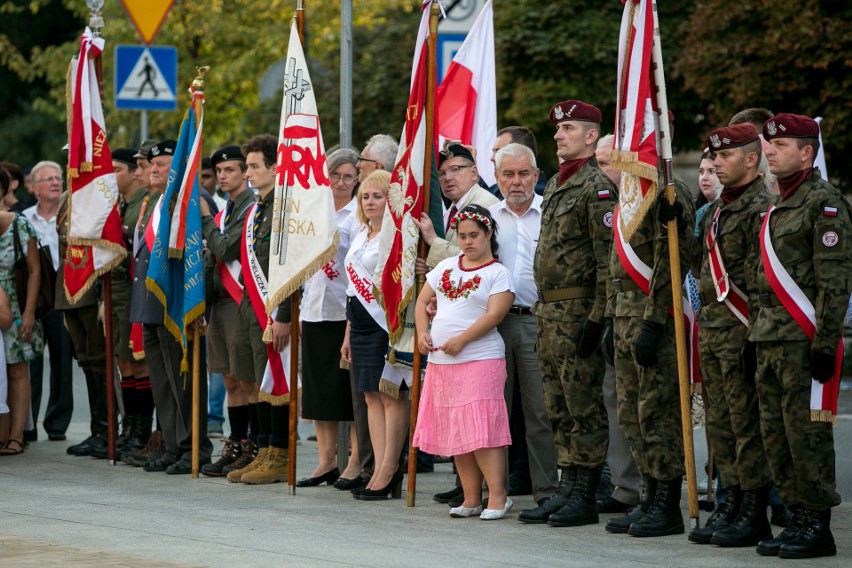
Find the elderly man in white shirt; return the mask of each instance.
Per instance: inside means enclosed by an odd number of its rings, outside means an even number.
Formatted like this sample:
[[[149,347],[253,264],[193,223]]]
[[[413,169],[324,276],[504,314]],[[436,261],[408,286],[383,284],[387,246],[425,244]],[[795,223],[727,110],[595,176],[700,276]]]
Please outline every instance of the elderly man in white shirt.
[[[497,182],[504,199],[489,208],[498,228],[497,235],[500,262],[510,271],[515,291],[515,304],[498,328],[506,347],[507,380],[504,392],[511,413],[514,381],[518,380],[523,412],[531,481],[535,500],[540,503],[555,493],[558,481],[557,456],[551,424],[546,411],[542,382],[535,346],[536,340],[536,316],[531,314],[530,308],[537,299],[537,290],[533,276],[533,261],[541,227],[541,197],[534,192],[539,173],[532,150],[522,144],[512,143],[499,149],[494,157]]]

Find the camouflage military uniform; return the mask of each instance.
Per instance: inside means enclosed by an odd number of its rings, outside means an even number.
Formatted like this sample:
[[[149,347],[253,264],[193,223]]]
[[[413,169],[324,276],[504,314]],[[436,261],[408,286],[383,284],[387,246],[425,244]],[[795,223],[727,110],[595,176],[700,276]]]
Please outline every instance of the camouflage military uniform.
[[[756,389],[753,382],[745,377],[740,354],[748,335],[748,329],[731,311],[726,304],[716,301],[716,292],[710,270],[709,250],[706,244],[706,235],[713,230],[713,217],[721,207],[716,238],[726,272],[732,282],[749,296],[748,311],[753,320],[758,308],[756,271],[760,261],[759,233],[764,213],[775,198],[766,191],[763,179],[758,177],[743,194],[727,205],[720,199],[710,205],[701,223],[697,241],[700,258],[694,259],[693,266],[701,266],[699,285],[702,307],[699,317],[699,348],[703,386],[710,402],[706,413],[707,429],[712,444],[715,461],[725,487],[739,486],[745,492],[768,486],[771,480],[760,432]]]
[[[627,439],[640,472],[659,480],[679,478],[685,473],[676,351],[673,320],[668,313],[672,306],[671,280],[667,231],[665,226],[656,221],[657,207],[656,202],[631,237],[630,244],[639,258],[654,270],[650,279],[650,295],[646,296],[633,281],[619,260],[616,247],[612,250],[610,266],[607,313],[614,315],[615,361],[619,424]],[[656,367],[643,367],[635,361],[634,349],[642,327],[643,319],[666,325],[666,330],[658,342]],[[675,184],[678,199],[684,206],[684,220],[687,227],[693,227],[695,213],[690,191],[683,181],[676,177]],[[684,277],[689,267],[688,247],[681,247],[681,272]]]
[[[762,435],[772,476],[786,505],[802,505],[811,510],[822,511],[841,503],[835,488],[835,460],[832,422],[812,421],[810,412],[811,368],[811,349],[832,354],[838,346],[851,288],[852,252],[849,241],[850,206],[843,196],[815,173],[773,211],[770,221],[772,243],[778,257],[784,267],[815,307],[816,333],[812,344],[772,291],[762,264],[757,275],[760,308],[748,339],[757,342],[757,389],[759,400]]]
[[[599,323],[603,321],[606,299],[607,262],[612,240],[612,212],[616,202],[616,189],[592,157],[575,175],[558,187],[557,176],[551,179],[543,195],[541,231],[534,261],[534,275],[540,298],[531,309],[538,318],[538,354],[545,395],[545,403],[555,436],[559,466],[599,467],[604,463],[608,442],[608,425],[602,390],[605,365],[600,348],[590,358],[582,359],[577,355],[577,346],[586,318]]]

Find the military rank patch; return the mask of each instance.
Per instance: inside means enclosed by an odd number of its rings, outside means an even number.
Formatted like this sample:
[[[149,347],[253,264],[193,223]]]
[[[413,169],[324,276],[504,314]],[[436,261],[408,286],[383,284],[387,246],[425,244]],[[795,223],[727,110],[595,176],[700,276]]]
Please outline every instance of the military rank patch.
[[[821,241],[823,245],[828,248],[833,247],[838,244],[839,240],[838,234],[833,231],[828,231],[823,234]]]
[[[611,212],[606,212],[603,217],[602,220],[603,225],[608,228],[612,228],[613,217],[613,213]]]
[[[824,206],[824,216],[835,217],[837,216],[838,209],[835,207],[830,207],[826,206],[825,208]]]
[[[598,190],[597,193],[599,199],[609,199],[611,194],[609,190]]]

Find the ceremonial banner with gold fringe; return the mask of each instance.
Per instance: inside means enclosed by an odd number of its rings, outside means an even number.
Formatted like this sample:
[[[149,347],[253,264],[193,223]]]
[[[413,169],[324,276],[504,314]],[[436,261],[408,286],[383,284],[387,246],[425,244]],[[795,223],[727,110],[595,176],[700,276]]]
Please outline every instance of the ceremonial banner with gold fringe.
[[[203,110],[196,126],[195,110],[190,106],[185,115],[169,173],[169,182],[160,204],[159,224],[153,244],[146,283],[147,287],[163,303],[165,312],[164,325],[181,344],[183,354],[180,371],[187,372],[187,333],[189,325],[205,312],[205,288],[200,205],[201,196],[198,169],[201,157]],[[204,97],[199,93],[193,93],[193,97]]]
[[[98,276],[120,264],[127,252],[124,245],[120,218],[116,206],[118,190],[108,143],[101,99],[93,59],[101,53],[105,43],[103,39],[94,37],[88,26],[81,38],[80,52],[71,62],[68,75],[69,156],[68,161],[68,175],[71,191],[68,240],[65,256],[64,285],[66,295],[72,304],[85,294]]]
[[[619,40],[617,101],[612,161],[613,166],[623,171],[619,196],[619,222],[617,228],[627,242],[650,208],[656,196],[659,151],[658,118],[655,83],[651,64],[654,27],[652,0],[626,0],[624,9]]]
[[[390,184],[385,214],[383,218],[379,246],[379,259],[374,274],[374,295],[386,311],[390,341],[394,343],[399,339],[403,331],[405,310],[415,291],[415,280],[414,267],[419,237],[419,231],[412,219],[419,219],[423,210],[423,177],[426,142],[426,118],[425,111],[427,80],[427,41],[429,33],[429,9],[431,2],[423,3],[421,22],[417,38],[412,69],[410,94],[398,153]]]
[[[267,315],[336,255],[338,237],[334,206],[317,108],[313,88],[294,19],[291,26],[287,58],[280,126],[273,208],[273,221],[268,272],[269,293],[266,304]]]

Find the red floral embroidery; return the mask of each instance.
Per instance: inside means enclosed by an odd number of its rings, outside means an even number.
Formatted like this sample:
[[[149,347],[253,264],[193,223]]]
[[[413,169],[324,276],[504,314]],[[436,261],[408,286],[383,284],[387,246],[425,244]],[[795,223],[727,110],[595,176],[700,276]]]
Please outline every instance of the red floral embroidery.
[[[475,291],[479,286],[481,282],[481,277],[477,274],[472,279],[465,281],[460,277],[459,282],[457,286],[449,279],[453,269],[446,269],[441,277],[439,289],[448,299],[452,301],[460,297],[467,298],[471,292]]]

